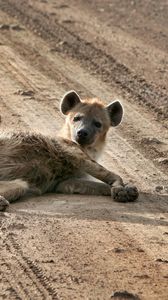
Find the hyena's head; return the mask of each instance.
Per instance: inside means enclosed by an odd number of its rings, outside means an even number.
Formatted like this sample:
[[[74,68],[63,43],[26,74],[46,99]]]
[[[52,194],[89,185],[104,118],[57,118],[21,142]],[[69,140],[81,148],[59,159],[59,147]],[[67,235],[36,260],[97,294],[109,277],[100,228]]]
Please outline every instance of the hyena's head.
[[[86,150],[88,150],[89,154],[94,158],[100,153],[104,145],[107,132],[111,126],[115,126],[119,125],[122,119],[123,113],[123,109],[121,104],[119,101],[115,101],[106,106],[99,100],[95,98],[83,100],[81,100],[78,94],[74,91],[70,91],[65,94],[61,102],[60,108],[62,113],[67,116],[65,125],[66,129],[66,137],[77,143]]]

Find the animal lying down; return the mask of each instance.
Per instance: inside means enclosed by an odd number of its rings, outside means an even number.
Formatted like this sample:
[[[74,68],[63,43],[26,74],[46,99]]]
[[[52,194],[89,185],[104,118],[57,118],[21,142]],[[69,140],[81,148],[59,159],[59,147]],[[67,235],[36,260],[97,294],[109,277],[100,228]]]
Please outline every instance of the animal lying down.
[[[61,132],[58,137],[54,138],[47,137],[40,134],[18,132],[20,133],[1,133],[0,138],[0,209],[3,210],[12,202],[24,195],[29,191],[34,191],[40,194],[51,192],[73,194],[71,193],[111,196],[115,201],[122,202],[135,201],[139,195],[136,186],[124,185],[122,178],[106,169],[95,161],[101,153],[104,147],[107,133],[110,127],[116,126],[121,122],[123,114],[123,108],[119,101],[112,102],[107,107],[98,99],[91,99],[81,100],[76,91],[71,91],[64,95],[60,105],[61,112],[66,116],[64,125]],[[86,173],[98,179],[103,182],[96,182],[87,180]]]

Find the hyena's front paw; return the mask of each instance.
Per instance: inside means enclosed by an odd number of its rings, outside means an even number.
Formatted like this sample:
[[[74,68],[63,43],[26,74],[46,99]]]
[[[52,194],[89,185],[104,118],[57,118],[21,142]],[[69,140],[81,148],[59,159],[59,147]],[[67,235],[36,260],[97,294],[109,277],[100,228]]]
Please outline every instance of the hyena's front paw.
[[[137,188],[135,186],[129,185],[128,184],[124,186],[114,187],[111,188],[111,194],[114,201],[119,202],[132,202],[136,200],[138,198],[139,194]]]
[[[8,206],[9,206],[9,202],[2,196],[0,196],[0,211],[5,211]]]

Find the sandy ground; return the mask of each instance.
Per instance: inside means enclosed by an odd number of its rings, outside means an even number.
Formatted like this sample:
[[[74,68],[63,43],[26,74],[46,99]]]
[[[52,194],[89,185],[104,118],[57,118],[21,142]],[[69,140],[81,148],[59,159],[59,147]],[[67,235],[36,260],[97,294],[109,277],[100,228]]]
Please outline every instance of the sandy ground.
[[[127,181],[135,183],[141,191],[139,199],[136,203],[117,204],[107,197],[69,196],[52,194],[37,198],[29,197],[11,205],[7,212],[0,214],[0,299],[84,299],[88,300],[127,299],[168,300],[168,135],[168,4],[166,0],[159,1],[97,0],[93,1],[57,0],[0,0],[0,102],[1,128],[29,130],[55,135],[62,125],[63,119],[59,112],[59,100],[67,90],[74,89],[82,96],[98,96],[106,103],[117,98],[121,100],[125,109],[124,121],[120,127],[109,132],[106,150],[101,163],[118,173]],[[116,296],[119,291],[128,291],[129,295]]]

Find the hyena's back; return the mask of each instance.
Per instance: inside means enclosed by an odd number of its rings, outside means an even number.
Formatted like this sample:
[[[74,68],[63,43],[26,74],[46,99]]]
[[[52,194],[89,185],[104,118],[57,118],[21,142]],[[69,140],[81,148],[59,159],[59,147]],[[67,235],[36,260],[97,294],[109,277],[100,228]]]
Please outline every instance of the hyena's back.
[[[8,134],[4,133],[0,135],[0,181],[8,181],[18,179],[22,179],[28,183],[32,187],[37,187],[43,192],[49,191],[61,181],[69,177],[75,170],[73,164],[66,156],[66,146],[67,142],[63,140],[57,140],[46,137],[38,134],[14,133]]]

